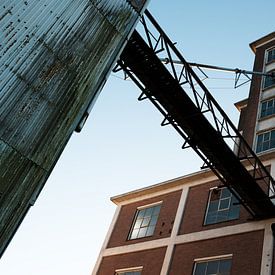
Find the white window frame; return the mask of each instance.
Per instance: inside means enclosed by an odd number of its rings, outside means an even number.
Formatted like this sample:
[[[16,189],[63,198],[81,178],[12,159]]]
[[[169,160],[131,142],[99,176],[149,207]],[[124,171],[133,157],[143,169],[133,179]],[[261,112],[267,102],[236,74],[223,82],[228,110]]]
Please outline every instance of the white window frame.
[[[262,80],[262,90],[265,90],[270,89],[275,87],[275,82],[270,85],[266,86],[265,87],[266,79],[267,77],[271,77],[269,76],[264,76],[264,78]],[[267,74],[271,74],[271,73],[275,74],[275,70],[273,69],[271,70],[266,72]]]
[[[134,218],[132,222],[130,230],[128,235],[127,240],[134,240],[148,237],[153,236],[154,232],[152,234],[143,236],[144,237],[138,237],[132,238],[132,234],[134,230],[134,229],[137,219],[138,212],[145,209],[154,207],[162,204],[163,201],[159,201],[149,204],[137,207]],[[147,227],[151,227],[149,226],[144,226],[144,228]],[[156,227],[156,223],[154,229],[154,231]],[[140,230],[142,227],[139,228],[139,229]],[[159,218],[159,213],[158,216]]]
[[[194,265],[192,275],[195,275],[196,269],[196,264],[206,262],[208,262],[220,260],[220,261],[222,260],[226,260],[230,259],[231,260],[231,264],[232,264],[233,254],[226,254],[224,255],[212,256],[208,257],[198,258],[194,259]],[[232,268],[232,265],[231,266]]]
[[[220,209],[221,200],[224,200],[230,198],[228,197],[221,199],[219,199],[218,207],[217,212],[220,212],[231,209],[230,208],[231,202],[233,198],[234,195],[231,192],[227,187],[217,188],[219,187],[212,187],[214,188],[210,188],[208,198],[207,205],[206,209],[205,214],[203,225],[206,226],[220,223],[230,221],[235,219],[227,219],[222,221],[218,221],[214,223],[206,223],[209,210],[210,206],[212,192],[216,191],[214,190],[219,190],[217,191],[221,192],[223,188],[224,189],[226,188],[230,191],[231,195],[230,199],[229,206],[228,208]]]
[[[142,272],[143,266],[135,266],[137,267],[124,268],[120,269],[116,269],[115,271],[115,275],[122,275],[123,273],[130,272]]]
[[[265,99],[260,102],[260,106],[259,119],[263,119],[268,118],[274,115],[275,115],[275,111],[273,114],[269,115],[262,116],[262,111],[263,103],[271,101],[273,101],[274,103],[273,105],[275,106],[275,101],[275,97],[270,97],[266,99]]]
[[[268,129],[264,131],[259,132],[256,134],[255,151],[258,154],[263,153],[273,150],[275,150],[275,147],[269,148],[265,150],[257,151],[258,143],[258,138],[260,135],[264,135],[266,133],[270,133],[271,136],[271,132],[274,131],[275,131],[275,128],[270,128],[272,129]],[[271,142],[271,139],[270,140]]]
[[[140,206],[137,207],[137,210],[140,210],[156,206],[163,203],[163,201],[158,201],[153,203]]]
[[[275,47],[273,47],[266,50],[266,62],[264,63],[268,64],[274,62],[275,62],[275,58],[270,61],[268,61],[268,58],[269,52],[274,51],[275,53]]]

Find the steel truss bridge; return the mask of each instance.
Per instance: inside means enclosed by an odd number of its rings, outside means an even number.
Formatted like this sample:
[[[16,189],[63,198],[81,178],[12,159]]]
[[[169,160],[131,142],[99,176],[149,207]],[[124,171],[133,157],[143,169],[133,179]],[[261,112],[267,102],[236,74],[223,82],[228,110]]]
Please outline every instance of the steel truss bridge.
[[[142,92],[138,99],[141,101],[147,99],[160,111],[164,118],[161,126],[172,125],[184,141],[182,148],[191,147],[199,156],[203,160],[205,168],[210,168],[221,182],[221,186],[227,186],[254,219],[261,219],[275,216],[275,206],[272,201],[274,197],[275,183],[269,172],[236,128],[229,118],[191,67],[199,64],[189,64],[184,58],[173,42],[169,38],[147,9],[141,19],[143,36],[135,29],[120,58],[114,72],[123,69],[126,73]],[[180,70],[175,67],[179,62],[182,66]],[[247,72],[234,70],[239,75]]]

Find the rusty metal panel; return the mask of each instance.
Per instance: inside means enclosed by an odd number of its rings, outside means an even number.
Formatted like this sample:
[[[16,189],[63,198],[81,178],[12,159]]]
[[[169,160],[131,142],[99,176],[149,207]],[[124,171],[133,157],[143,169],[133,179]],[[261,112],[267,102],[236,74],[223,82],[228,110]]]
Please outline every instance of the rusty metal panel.
[[[1,2],[0,13],[0,127],[1,154],[0,171],[0,192],[4,192],[0,199],[0,255],[3,251],[4,239],[8,239],[13,235],[17,222],[7,223],[11,218],[19,220],[23,218],[34,193],[39,193],[71,135],[91,102],[96,98],[100,88],[105,81],[112,67],[139,18],[139,13],[144,5],[144,1],[111,0],[59,0],[29,0],[23,1],[13,0]],[[23,206],[15,208],[18,204]]]

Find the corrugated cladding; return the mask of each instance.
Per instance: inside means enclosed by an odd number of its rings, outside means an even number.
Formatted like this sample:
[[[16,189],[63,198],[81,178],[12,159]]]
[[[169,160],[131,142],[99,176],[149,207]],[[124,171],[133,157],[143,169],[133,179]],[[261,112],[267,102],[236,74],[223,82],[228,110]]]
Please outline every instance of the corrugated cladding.
[[[40,191],[70,137],[91,101],[96,98],[99,88],[105,81],[126,40],[138,20],[137,3],[142,6],[144,1],[109,0],[58,0],[3,0],[0,7],[0,139],[1,158],[0,163],[0,255],[26,212],[29,205],[35,198]]]

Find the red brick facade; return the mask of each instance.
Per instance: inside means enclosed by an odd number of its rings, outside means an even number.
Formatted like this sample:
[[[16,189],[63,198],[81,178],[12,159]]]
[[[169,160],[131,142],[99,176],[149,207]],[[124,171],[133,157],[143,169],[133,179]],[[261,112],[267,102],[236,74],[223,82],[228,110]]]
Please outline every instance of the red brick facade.
[[[220,185],[220,183],[211,171],[206,170],[143,189],[142,189],[112,198],[113,202],[120,206],[120,211],[110,231],[92,275],[114,275],[117,270],[121,269],[130,270],[134,267],[142,267],[141,275],[193,275],[194,263],[198,261],[214,260],[224,256],[232,258],[231,275],[275,275],[275,260],[274,237],[271,230],[271,224],[275,222],[275,218],[266,220],[254,220],[243,206],[240,206],[240,213],[233,203],[234,201],[226,189],[220,189],[216,193],[211,191],[211,201],[207,218],[209,225],[203,225],[208,205],[210,190]],[[255,132],[259,131],[258,106],[263,99],[262,78],[258,76],[253,76],[250,91],[249,98],[236,104],[240,111],[239,129],[252,148],[255,137]],[[162,200],[161,208],[153,235],[137,239],[127,240],[138,208],[160,202]],[[250,44],[255,53],[254,71],[262,71],[265,64],[266,50],[275,45],[275,32]],[[274,148],[270,146],[265,155],[261,153],[261,157],[268,170],[274,177],[275,151],[269,151]],[[275,87],[269,88],[268,96],[275,97]],[[143,220],[139,226],[146,230],[150,225],[143,225]],[[252,168],[244,160],[247,171]],[[272,65],[275,69],[275,60],[272,60]],[[222,220],[231,218],[232,220],[216,222]],[[260,128],[260,132],[267,129]],[[259,181],[263,177],[259,174]],[[147,219],[151,215],[147,213]]]
[[[184,213],[179,232],[179,234],[184,234],[206,230],[232,225],[238,224],[246,222],[251,217],[243,207],[241,207],[240,212],[240,218],[235,220],[223,222],[218,223],[210,225],[204,225],[204,220],[208,202],[209,192],[210,188],[220,185],[219,181],[213,181],[211,182],[191,187],[189,191]]]
[[[176,245],[173,258],[170,269],[169,275],[191,275],[192,273],[195,259],[214,256],[219,256],[229,254],[233,254],[232,259],[232,264],[231,275],[259,275],[261,268],[261,260],[263,241],[263,231],[256,231],[237,235],[233,235],[215,239],[204,240],[202,241]]]
[[[249,145],[253,148],[253,144],[255,135],[255,130],[257,118],[259,101],[260,94],[262,85],[262,81],[263,77],[258,76],[254,75],[251,82],[250,91],[248,99],[247,106],[241,113],[239,124],[239,130],[243,131],[243,135]],[[273,41],[256,48],[254,66],[252,71],[262,72],[263,70],[266,49],[268,49],[274,45],[274,39]]]
[[[116,225],[112,234],[109,242],[108,247],[113,247],[147,241],[162,238],[169,237],[171,233],[179,201],[181,195],[181,191],[178,191],[164,195],[152,198],[138,202],[133,203],[123,206],[120,212]],[[153,236],[132,240],[127,240],[128,235],[130,231],[137,208],[141,206],[151,204],[159,201],[163,201],[154,234]]]
[[[141,266],[143,266],[142,271],[142,275],[156,275],[160,274],[161,269],[166,250],[166,247],[144,251],[119,255],[106,257],[103,258],[98,271],[97,275],[115,275],[115,270],[120,269]]]

